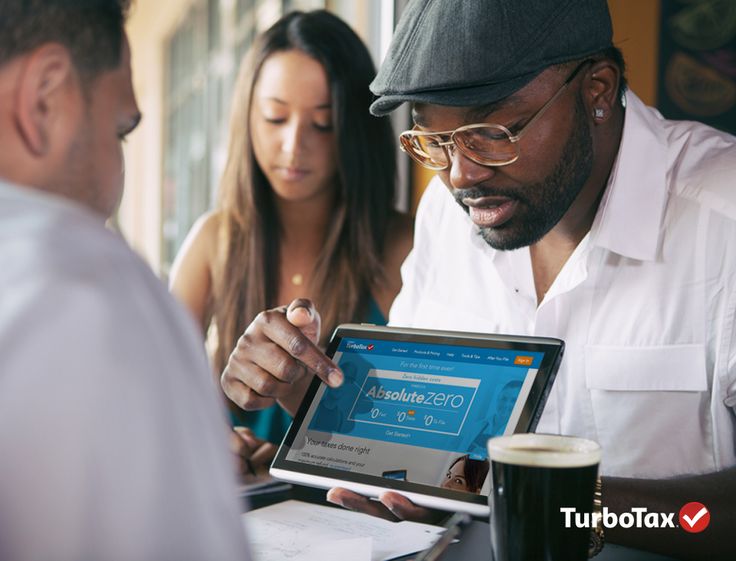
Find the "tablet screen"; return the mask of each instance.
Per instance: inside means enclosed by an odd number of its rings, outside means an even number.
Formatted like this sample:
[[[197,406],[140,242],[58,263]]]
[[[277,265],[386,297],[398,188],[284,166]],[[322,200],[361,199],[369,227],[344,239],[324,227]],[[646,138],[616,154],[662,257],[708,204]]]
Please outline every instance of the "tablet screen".
[[[528,396],[536,389],[539,395],[539,370],[545,359],[544,346],[484,342],[469,344],[401,340],[359,336],[344,336],[337,340],[333,358],[345,375],[343,386],[334,389],[320,383],[309,401],[308,408],[297,416],[298,430],[287,436],[287,461],[352,475],[383,479],[389,488],[397,488],[397,482],[478,495],[488,495],[489,481],[486,441],[493,436],[528,430],[534,411]]]

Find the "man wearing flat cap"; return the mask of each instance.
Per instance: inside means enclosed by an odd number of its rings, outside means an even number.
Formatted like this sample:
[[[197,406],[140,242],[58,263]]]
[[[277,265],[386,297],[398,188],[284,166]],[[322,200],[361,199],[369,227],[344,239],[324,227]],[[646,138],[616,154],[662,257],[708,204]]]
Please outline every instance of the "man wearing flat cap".
[[[398,26],[388,54],[371,88],[376,97],[370,111],[383,116],[405,102],[411,103],[414,128],[400,135],[403,151],[436,174],[419,205],[413,250],[402,268],[404,286],[391,311],[390,322],[398,326],[558,337],[566,341],[566,354],[537,431],[588,437],[602,444],[603,503],[614,513],[645,506],[650,512],[677,512],[689,501],[703,502],[712,514],[709,528],[699,535],[679,529],[610,529],[607,540],[688,558],[736,558],[729,530],[736,526],[736,343],[736,138],[698,123],[667,121],[626,88],[622,55],[612,44],[611,20],[605,0],[427,0],[410,2]],[[272,397],[281,401],[291,390],[279,375],[248,367],[248,358],[263,340],[279,345],[326,380],[333,367],[304,336],[300,340],[296,327],[313,330],[316,314],[309,302],[295,301],[286,312],[272,311],[254,322],[238,350],[239,359],[223,374],[223,386],[232,400],[246,407],[256,404],[260,377],[277,378]],[[328,498],[350,508],[405,518],[418,518],[424,512],[393,492],[376,503],[342,490],[333,490]]]

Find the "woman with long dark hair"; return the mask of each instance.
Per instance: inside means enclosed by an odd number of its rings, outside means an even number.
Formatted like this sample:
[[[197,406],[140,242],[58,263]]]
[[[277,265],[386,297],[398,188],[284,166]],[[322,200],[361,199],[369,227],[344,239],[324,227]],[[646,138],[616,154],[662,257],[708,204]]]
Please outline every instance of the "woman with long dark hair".
[[[216,374],[221,372],[243,331],[259,312],[306,296],[318,304],[322,317],[323,344],[337,324],[348,321],[384,323],[391,303],[401,287],[399,267],[412,246],[412,220],[394,211],[395,179],[395,142],[389,121],[369,115],[371,96],[368,86],[375,72],[369,53],[355,33],[339,18],[323,10],[289,13],[257,38],[243,62],[234,92],[228,157],[221,183],[218,209],[197,221],[172,269],[171,289],[189,308],[205,332],[214,326],[213,363]],[[279,442],[291,418],[277,405],[261,411],[247,412],[231,407],[236,423],[250,428],[258,438]]]

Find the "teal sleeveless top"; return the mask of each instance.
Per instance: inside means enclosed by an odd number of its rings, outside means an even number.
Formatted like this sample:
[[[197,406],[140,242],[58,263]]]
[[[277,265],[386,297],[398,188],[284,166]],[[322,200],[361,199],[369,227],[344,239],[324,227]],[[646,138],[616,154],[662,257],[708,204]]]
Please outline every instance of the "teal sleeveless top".
[[[292,417],[276,404],[268,408],[257,411],[230,410],[230,417],[231,425],[249,427],[259,438],[276,443],[281,443],[292,421]],[[371,297],[368,303],[368,307],[364,322],[384,326],[387,322],[375,300]]]

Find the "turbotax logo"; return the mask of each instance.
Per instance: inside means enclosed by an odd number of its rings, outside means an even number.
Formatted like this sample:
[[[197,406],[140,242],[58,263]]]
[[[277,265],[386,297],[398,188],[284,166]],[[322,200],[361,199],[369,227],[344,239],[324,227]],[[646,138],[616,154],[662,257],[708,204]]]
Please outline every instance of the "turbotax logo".
[[[631,511],[618,514],[610,512],[607,507],[603,507],[601,514],[585,512],[581,513],[572,507],[561,507],[560,511],[565,517],[564,523],[566,528],[570,528],[574,526],[578,528],[593,528],[597,526],[597,521],[600,516],[604,528],[620,527],[625,528],[675,528],[675,513],[649,512],[646,507],[633,507]],[[684,505],[679,512],[679,527],[689,533],[699,533],[706,529],[710,521],[710,514],[707,508],[701,502],[691,502]]]

